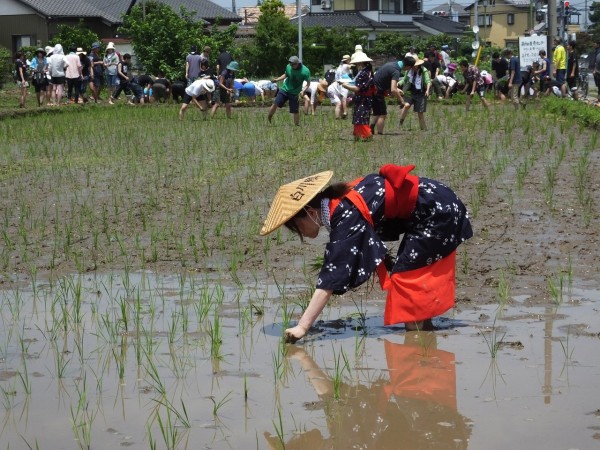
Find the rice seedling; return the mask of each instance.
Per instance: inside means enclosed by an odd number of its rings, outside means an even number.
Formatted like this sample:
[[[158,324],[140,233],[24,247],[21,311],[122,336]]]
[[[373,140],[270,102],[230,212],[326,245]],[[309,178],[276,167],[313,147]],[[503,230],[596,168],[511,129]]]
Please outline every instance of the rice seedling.
[[[175,425],[172,415],[173,414],[171,410],[167,408],[164,420],[159,411],[156,412],[156,419],[159,425],[159,427],[163,441],[167,450],[174,450],[178,448],[178,445],[182,437],[181,436],[178,429]]]
[[[510,300],[510,283],[504,271],[501,271],[497,286],[497,294],[498,304],[497,315],[501,316],[506,306]]]
[[[547,278],[548,287],[550,295],[553,301],[556,306],[560,306],[563,302],[564,284],[564,275],[562,270],[555,279],[551,277]]]
[[[352,328],[356,331],[360,331],[363,336],[368,336],[368,329],[366,325],[366,317],[367,311],[363,307],[362,297],[358,303],[354,299],[352,300],[357,311],[349,315],[352,319],[356,320],[357,324]]]
[[[215,310],[213,319],[213,323],[209,323],[209,334],[211,346],[211,357],[214,359],[222,359],[223,355],[221,351],[222,339],[222,332],[220,319],[218,314],[216,310]]]
[[[229,391],[221,400],[217,401],[215,400],[214,396],[210,396],[209,399],[213,403],[213,407],[212,411],[214,419],[218,418],[220,409],[231,400],[230,395],[231,397],[232,391]]]
[[[501,346],[506,333],[504,333],[499,338],[499,333],[496,327],[496,322],[497,318],[495,317],[490,331],[488,332],[480,330],[480,332],[484,339],[490,353],[491,359],[496,359],[498,351]]]
[[[281,409],[278,406],[277,411],[277,417],[278,421],[276,423],[275,420],[272,421],[279,444],[282,450],[285,450],[286,446],[285,440],[285,436]]]
[[[28,449],[33,450],[34,448],[37,450],[41,449],[40,448],[37,438],[35,440],[35,444],[34,442],[35,447],[30,444],[22,435],[19,435],[27,447]]]
[[[292,306],[286,301],[285,301],[278,307],[281,311],[282,317],[282,332],[286,329],[290,327],[291,320],[293,316],[295,308]]]
[[[558,340],[560,344],[562,350],[566,361],[568,362],[572,362],[572,359],[573,353],[575,349],[570,346],[570,329],[568,326],[567,330],[567,334],[565,339],[560,339]]]
[[[65,356],[65,352],[60,351],[57,347],[55,343],[52,348],[55,356],[56,376],[59,379],[63,379],[65,376],[65,372],[68,365],[71,360],[70,357],[68,360]]]
[[[339,400],[341,397],[341,388],[345,379],[344,374],[346,372],[348,377],[351,377],[351,372],[349,362],[345,353],[341,347],[339,353],[336,354],[335,350],[332,346],[333,354],[333,358],[334,366],[333,371],[330,375],[333,387],[333,395],[334,399]]]
[[[91,449],[91,436],[92,426],[98,412],[98,410],[92,410],[87,397],[86,382],[85,374],[81,384],[76,384],[76,389],[78,396],[78,400],[76,406],[71,405],[71,422],[73,434],[79,448],[83,450],[87,450]]]

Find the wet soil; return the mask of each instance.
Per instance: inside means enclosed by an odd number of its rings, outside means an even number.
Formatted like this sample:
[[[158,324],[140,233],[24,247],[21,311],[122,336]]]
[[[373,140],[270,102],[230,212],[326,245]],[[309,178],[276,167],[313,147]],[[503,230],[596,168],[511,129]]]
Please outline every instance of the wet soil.
[[[118,113],[96,112],[107,130],[125,130],[119,123],[136,118],[111,146],[85,152],[88,140],[55,126],[52,152],[19,137],[19,120],[0,123],[6,138],[0,162],[1,267],[2,315],[0,380],[6,423],[0,446],[12,446],[45,442],[40,448],[72,448],[71,417],[86,418],[76,407],[85,374],[94,409],[103,413],[94,421],[93,448],[147,447],[148,428],[161,443],[156,411],[166,420],[169,409],[157,403],[159,389],[146,362],[139,366],[140,338],[119,328],[118,339],[104,337],[102,314],[122,328],[118,312],[124,298],[132,306],[139,296],[143,320],[155,343],[153,362],[177,411],[183,399],[193,421],[188,428],[175,419],[181,448],[280,448],[282,439],[288,448],[349,448],[352,443],[368,448],[397,448],[398,441],[408,442],[404,448],[537,448],[543,440],[545,448],[594,448],[600,430],[597,379],[600,369],[599,271],[600,152],[593,133],[535,108],[514,112],[498,104],[489,117],[477,109],[466,115],[460,107],[432,108],[428,115],[433,135],[418,133],[414,119],[404,131],[396,129],[397,111],[391,111],[389,133],[365,144],[353,144],[348,125],[321,116],[299,131],[282,110],[267,132],[256,117],[217,122],[213,128],[190,113],[185,124],[173,124],[175,111],[166,109]],[[315,275],[310,266],[322,253],[326,235],[302,244],[284,231],[261,239],[257,234],[277,185],[338,164],[337,179],[351,179],[388,161],[417,164],[417,173],[449,182],[472,211],[475,236],[458,250],[457,307],[435,322],[435,337],[406,335],[402,326],[382,327],[384,296],[373,283],[334,299],[307,339],[279,356],[285,306],[289,304],[293,321],[311,292]],[[65,280],[83,279],[84,324],[52,339],[53,301],[63,299]],[[221,301],[203,322],[184,330],[180,319],[209,291],[218,297],[222,289]],[[211,358],[210,330],[216,316],[223,318],[222,358]],[[200,129],[207,142],[229,142],[212,154],[211,146],[189,145],[186,137]],[[333,380],[341,350],[350,360],[336,395]],[[70,361],[63,379],[57,376],[57,348]],[[155,134],[138,123],[169,123],[164,134]],[[54,125],[52,118],[36,117],[30,125],[44,130]],[[33,394],[26,396],[20,374],[29,373]],[[232,137],[246,133],[245,121],[252,123],[254,140]],[[78,357],[79,335],[86,351]],[[585,171],[578,170],[585,152]],[[20,314],[12,306],[23,302]],[[283,439],[276,437],[281,423]]]

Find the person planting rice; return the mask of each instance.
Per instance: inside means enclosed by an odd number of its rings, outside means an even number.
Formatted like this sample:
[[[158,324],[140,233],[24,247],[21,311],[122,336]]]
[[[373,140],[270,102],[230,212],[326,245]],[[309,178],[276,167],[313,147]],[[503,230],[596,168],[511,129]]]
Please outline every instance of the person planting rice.
[[[285,341],[293,343],[305,336],[333,294],[342,294],[361,285],[376,271],[382,288],[387,291],[384,325],[404,323],[407,330],[432,329],[432,318],[449,310],[455,304],[455,253],[458,246],[473,235],[467,211],[463,203],[452,190],[440,182],[410,174],[415,167],[386,164],[377,172],[347,183],[336,183],[324,189],[333,176],[333,171],[325,171],[284,185],[279,188],[260,233],[263,237],[283,225],[302,238],[315,238],[324,225],[331,233],[325,251],[324,260],[312,298],[297,325],[285,330]],[[394,262],[389,258],[384,241],[398,240],[404,234]]]

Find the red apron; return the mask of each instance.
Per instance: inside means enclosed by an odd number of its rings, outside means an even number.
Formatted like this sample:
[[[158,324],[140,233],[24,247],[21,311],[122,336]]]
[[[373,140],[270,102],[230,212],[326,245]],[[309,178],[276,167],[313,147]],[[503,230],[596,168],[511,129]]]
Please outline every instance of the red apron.
[[[455,252],[430,265],[414,270],[392,273],[390,278],[383,262],[376,269],[382,290],[387,290],[387,295],[384,316],[384,325],[426,320],[444,313],[455,305]],[[408,174],[416,166],[397,166],[389,164],[381,168],[380,173],[385,179],[385,218],[408,218],[415,208],[418,191],[418,177]],[[351,190],[344,196],[355,205],[369,224],[374,226],[370,211],[362,196],[356,190]],[[330,209],[331,216],[342,198],[331,200]],[[354,188],[363,178],[350,182],[349,186]]]

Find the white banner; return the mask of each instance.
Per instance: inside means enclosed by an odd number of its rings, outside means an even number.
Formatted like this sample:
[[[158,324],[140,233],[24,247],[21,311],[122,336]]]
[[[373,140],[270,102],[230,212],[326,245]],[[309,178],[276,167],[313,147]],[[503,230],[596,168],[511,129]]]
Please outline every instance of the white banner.
[[[547,36],[528,36],[526,37],[519,37],[519,57],[521,69],[522,71],[527,66],[540,59],[539,54],[540,50],[547,50]]]

